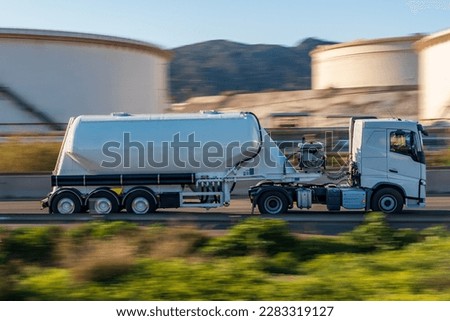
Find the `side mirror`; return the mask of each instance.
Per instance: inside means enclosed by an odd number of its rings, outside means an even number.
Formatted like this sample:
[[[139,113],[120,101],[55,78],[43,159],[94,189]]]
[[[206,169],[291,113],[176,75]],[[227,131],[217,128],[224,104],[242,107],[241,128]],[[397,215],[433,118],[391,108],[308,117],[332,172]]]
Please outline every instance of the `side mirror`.
[[[424,129],[423,125],[419,124],[418,123],[417,127],[420,132],[425,136],[429,136],[429,133]]]

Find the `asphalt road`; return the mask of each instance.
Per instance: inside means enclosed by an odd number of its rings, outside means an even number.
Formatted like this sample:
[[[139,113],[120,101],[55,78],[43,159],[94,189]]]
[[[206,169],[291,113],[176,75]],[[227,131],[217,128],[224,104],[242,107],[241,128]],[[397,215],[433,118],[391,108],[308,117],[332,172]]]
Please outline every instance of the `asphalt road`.
[[[6,201],[0,202],[0,225],[11,224],[26,224],[30,225],[81,223],[95,220],[100,221],[123,220],[133,222],[144,225],[158,223],[169,225],[185,225],[194,226],[204,229],[225,229],[251,216],[251,207],[248,199],[235,199],[229,207],[208,210],[202,209],[159,209],[156,214],[146,215],[136,215],[123,213],[106,215],[88,214],[64,215],[48,215],[46,210],[40,210],[40,204],[36,201]],[[292,231],[313,234],[323,234],[332,235],[351,230],[363,221],[365,213],[360,211],[327,212],[325,206],[315,205],[313,209],[307,210],[294,209],[285,214],[276,216],[260,215],[256,208],[254,215],[259,217],[266,218],[277,218],[285,220]],[[444,225],[450,228],[450,197],[439,197],[435,196],[427,198],[427,205],[426,209],[408,210],[401,214],[387,216],[390,226],[397,228],[408,228],[421,229],[436,225]]]
[[[230,206],[207,210],[199,208],[160,209],[156,213],[173,214],[199,214],[203,213],[218,214],[233,214],[244,215],[251,214],[251,204],[247,197],[242,197],[233,199]],[[0,201],[0,214],[46,214],[48,210],[40,210],[40,201]],[[427,203],[426,208],[410,210],[405,209],[404,213],[413,213],[424,212],[424,216],[427,213],[440,213],[443,215],[448,214],[450,217],[450,195],[444,196],[435,196],[427,197]],[[330,213],[326,210],[326,206],[318,204],[314,204],[312,209],[304,209],[302,210],[294,208],[288,212],[291,214],[311,214],[315,213],[320,214]],[[337,213],[345,214],[348,213],[362,212],[360,211],[355,211],[343,210]],[[255,208],[255,214],[259,214],[258,210]]]

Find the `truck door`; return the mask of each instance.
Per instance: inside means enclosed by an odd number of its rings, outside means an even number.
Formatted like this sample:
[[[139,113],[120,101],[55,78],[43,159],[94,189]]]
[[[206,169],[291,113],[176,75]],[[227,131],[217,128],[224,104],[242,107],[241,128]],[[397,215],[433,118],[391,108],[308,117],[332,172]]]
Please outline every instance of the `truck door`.
[[[418,152],[421,147],[421,143],[419,139],[418,134],[410,130],[400,129],[388,129],[388,174],[388,179],[390,182],[400,186],[405,190],[406,197],[413,198],[419,198],[419,188],[420,180],[424,177],[425,165],[423,164]]]

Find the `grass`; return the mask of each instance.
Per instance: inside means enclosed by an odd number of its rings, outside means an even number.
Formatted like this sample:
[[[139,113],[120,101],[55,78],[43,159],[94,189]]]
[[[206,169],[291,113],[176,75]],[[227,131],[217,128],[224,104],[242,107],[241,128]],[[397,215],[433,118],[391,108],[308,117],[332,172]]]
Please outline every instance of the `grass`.
[[[32,143],[17,141],[10,141],[8,142],[0,143],[0,147],[2,151],[2,156],[0,159],[0,173],[18,173],[41,172],[49,172],[53,170],[57,159],[61,144],[58,142],[42,142]]]
[[[433,167],[442,166],[450,166],[450,149],[446,149],[438,152],[435,152],[426,154],[426,158],[427,166]]]
[[[335,237],[310,236],[300,238],[290,233],[283,221],[251,218],[233,227],[225,235],[213,237],[193,228],[163,227],[159,226],[141,227],[123,222],[93,223],[67,228],[45,227],[0,229],[0,300],[296,300],[450,300],[450,235],[443,227],[437,227],[420,231],[390,229],[383,214],[368,214],[366,221],[350,233]],[[38,251],[48,254],[39,259]],[[363,235],[367,236],[367,240],[360,242]]]

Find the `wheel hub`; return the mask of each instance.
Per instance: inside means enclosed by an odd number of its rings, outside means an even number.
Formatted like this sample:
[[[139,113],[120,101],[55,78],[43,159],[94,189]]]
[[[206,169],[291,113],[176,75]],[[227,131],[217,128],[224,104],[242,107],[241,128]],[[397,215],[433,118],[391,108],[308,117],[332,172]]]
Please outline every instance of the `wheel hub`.
[[[74,211],[75,207],[75,203],[69,198],[63,198],[58,202],[57,206],[59,213],[64,214],[72,214]]]
[[[390,197],[385,197],[380,200],[380,208],[386,211],[390,211],[394,209],[395,208],[397,203],[395,199]]]
[[[94,207],[95,212],[101,214],[106,214],[110,213],[112,208],[112,204],[110,200],[106,198],[99,198],[95,200]]]
[[[143,214],[148,212],[150,206],[148,201],[146,198],[142,197],[136,197],[132,202],[132,208],[134,213],[139,214]]]
[[[283,205],[279,198],[275,197],[268,197],[265,201],[265,206],[268,211],[271,212],[275,213],[279,211]]]

